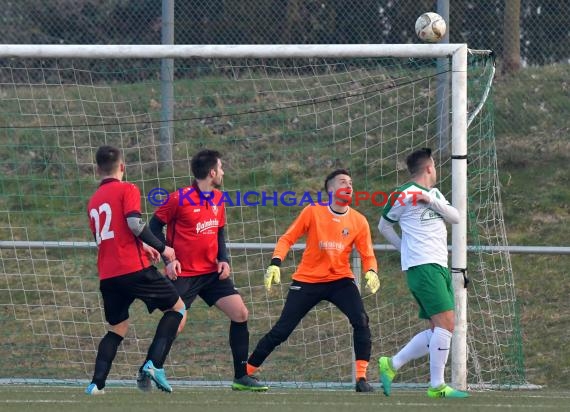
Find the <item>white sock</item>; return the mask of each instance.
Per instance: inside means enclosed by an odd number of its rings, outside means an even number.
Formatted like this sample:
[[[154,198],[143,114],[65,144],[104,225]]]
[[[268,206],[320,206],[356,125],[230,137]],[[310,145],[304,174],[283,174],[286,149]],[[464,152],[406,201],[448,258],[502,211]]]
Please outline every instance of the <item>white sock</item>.
[[[431,380],[430,384],[433,389],[445,383],[444,373],[446,364],[450,350],[450,348],[452,333],[445,329],[439,327],[435,327],[430,342],[429,352],[430,356],[430,372]]]
[[[429,346],[432,335],[431,329],[427,329],[417,334],[392,358],[392,367],[396,370],[400,369],[405,364],[412,360],[425,356],[429,353]]]

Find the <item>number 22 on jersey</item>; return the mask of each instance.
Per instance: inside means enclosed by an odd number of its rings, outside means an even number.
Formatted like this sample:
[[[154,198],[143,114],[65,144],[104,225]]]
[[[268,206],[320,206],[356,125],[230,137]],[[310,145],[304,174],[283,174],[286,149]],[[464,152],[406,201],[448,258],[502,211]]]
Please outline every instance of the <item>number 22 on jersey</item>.
[[[93,221],[94,226],[95,230],[95,236],[97,245],[100,245],[102,241],[114,238],[114,233],[110,228],[112,216],[112,211],[110,206],[107,202],[100,205],[98,210],[94,208],[90,210],[90,216]],[[104,217],[103,225],[101,227],[101,218]]]

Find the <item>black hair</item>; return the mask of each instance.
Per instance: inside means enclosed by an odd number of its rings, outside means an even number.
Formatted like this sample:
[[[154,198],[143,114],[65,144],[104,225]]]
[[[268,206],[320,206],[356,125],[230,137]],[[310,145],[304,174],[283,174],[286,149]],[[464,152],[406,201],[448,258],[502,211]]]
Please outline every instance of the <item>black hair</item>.
[[[215,150],[206,149],[202,150],[192,157],[191,162],[191,168],[194,178],[199,179],[203,179],[207,177],[210,171],[216,167],[218,160],[222,157],[221,153]]]
[[[348,175],[350,178],[350,172],[346,169],[336,169],[328,175],[326,177],[324,183],[324,188],[327,193],[328,191],[328,183],[338,175]]]
[[[101,174],[108,175],[114,173],[117,169],[122,159],[122,155],[120,149],[113,146],[106,145],[99,147],[96,153],[96,163],[99,169]]]
[[[406,162],[409,173],[413,176],[416,174],[425,166],[426,162],[430,160],[432,155],[432,150],[429,148],[424,148],[417,150],[412,153],[406,158]]]

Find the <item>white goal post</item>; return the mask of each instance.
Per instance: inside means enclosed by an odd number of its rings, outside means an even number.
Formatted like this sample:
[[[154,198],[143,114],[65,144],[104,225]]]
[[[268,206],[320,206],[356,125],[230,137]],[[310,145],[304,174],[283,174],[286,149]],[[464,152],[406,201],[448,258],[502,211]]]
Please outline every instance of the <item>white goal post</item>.
[[[468,48],[466,44],[372,44],[368,45],[0,45],[0,60],[7,59],[164,59],[200,58],[204,59],[231,58],[366,58],[386,57],[405,58],[451,58],[451,178],[452,204],[460,213],[460,223],[452,226],[452,249],[451,264],[455,294],[456,312],[456,322],[453,337],[451,364],[453,386],[462,389],[467,389],[467,359],[468,355],[467,332],[467,294],[462,270],[467,268],[467,209],[468,205],[467,170],[468,145],[467,140],[467,86]],[[370,221],[370,226],[374,228],[376,223]]]

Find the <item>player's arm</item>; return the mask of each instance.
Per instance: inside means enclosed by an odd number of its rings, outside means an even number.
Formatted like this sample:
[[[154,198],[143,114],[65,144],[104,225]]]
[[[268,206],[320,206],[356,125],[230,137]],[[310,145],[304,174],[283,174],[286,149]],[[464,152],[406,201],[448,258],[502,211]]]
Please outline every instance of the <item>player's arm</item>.
[[[272,257],[275,259],[279,259],[279,263],[284,259],[290,249],[297,241],[297,240],[307,232],[311,216],[311,206],[308,206],[303,209],[299,215],[286,231],[279,239],[277,243]]]
[[[135,184],[127,184],[125,187],[122,203],[123,215],[129,228],[134,235],[149,246],[156,250],[168,261],[175,260],[175,254],[173,249],[164,245],[166,244],[154,236],[146,223],[142,219],[140,197],[140,190]]]
[[[264,276],[264,284],[267,291],[270,291],[272,283],[279,284],[280,282],[280,266],[282,261],[285,257],[290,249],[296,242],[298,239],[306,233],[310,221],[311,211],[308,205],[300,214],[290,226],[284,234],[280,237],[274,250],[270,265],[268,267]]]
[[[388,220],[382,216],[379,221],[378,228],[383,237],[399,251],[401,251],[401,239],[396,232],[394,228],[395,223]]]
[[[228,251],[226,245],[225,233],[226,213],[225,205],[223,203],[221,206],[221,213],[219,216],[219,225],[217,233],[217,270],[219,274],[219,279],[221,280],[229,278],[231,270],[229,263],[229,256]]]
[[[148,225],[143,221],[141,213],[137,212],[130,212],[126,218],[128,226],[132,233],[143,242],[157,250],[163,257],[168,262],[175,259],[174,250],[166,246],[164,242],[157,238],[150,229]]]
[[[225,231],[223,226],[218,228],[217,241],[218,239],[217,267],[218,266],[219,279],[222,280],[228,278],[230,275],[230,270],[229,261],[225,239],[224,233]]]
[[[460,220],[460,216],[458,210],[454,207],[449,204],[449,203],[437,189],[434,189],[434,191],[429,193],[429,197],[430,201],[428,207],[442,216],[444,220],[448,223],[453,224],[457,224]]]
[[[355,246],[361,258],[362,264],[365,271],[365,276],[366,286],[370,291],[372,293],[376,293],[380,287],[380,281],[377,274],[378,270],[378,264],[374,253],[369,224],[364,218],[362,222],[362,227],[355,239]]]
[[[415,206],[414,197],[410,198],[410,196],[406,193],[398,191],[393,191],[390,196],[390,201],[385,205],[378,226],[378,228],[382,236],[399,251],[401,251],[401,239],[394,229],[395,223],[399,221],[407,207]]]
[[[363,219],[362,229],[361,227],[358,234],[355,238],[355,246],[360,256],[362,261],[362,266],[365,271],[373,270],[374,272],[378,272],[378,266],[376,258],[374,253],[371,236],[369,225],[365,219]]]
[[[179,191],[174,191],[169,197],[167,202],[156,209],[149,223],[150,230],[155,236],[165,244],[168,245],[165,235],[164,228],[165,226],[170,224],[175,217],[179,206],[181,203],[179,197]],[[166,266],[166,274],[170,279],[175,280],[177,276],[181,271],[181,266],[179,260],[175,259],[163,259]]]
[[[218,251],[217,258],[218,262],[229,262],[226,243],[225,238],[225,227],[220,227],[218,230],[217,238],[218,242]]]
[[[149,227],[152,234],[165,244],[166,244],[166,240],[164,232],[164,228],[167,224],[161,220],[155,215],[154,214],[149,222]]]
[[[166,240],[164,232],[164,228],[167,224],[161,220],[155,213],[149,222],[149,227],[154,236],[155,236],[166,245]],[[163,258],[163,261],[166,266],[166,276],[172,280],[176,280],[177,276],[181,273],[181,264],[176,258],[169,260]]]

